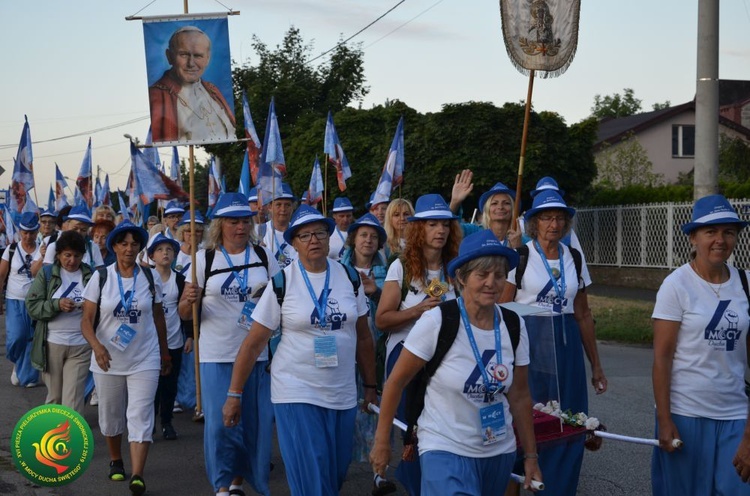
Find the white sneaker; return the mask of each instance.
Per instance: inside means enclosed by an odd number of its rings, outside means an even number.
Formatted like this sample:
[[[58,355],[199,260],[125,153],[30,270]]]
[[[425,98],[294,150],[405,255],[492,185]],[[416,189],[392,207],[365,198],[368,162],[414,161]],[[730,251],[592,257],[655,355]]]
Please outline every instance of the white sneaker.
[[[37,381],[39,382],[32,382],[25,385],[26,388],[35,388],[43,385],[45,384],[41,381]]]
[[[10,381],[13,386],[20,386],[20,382],[17,376],[16,369],[15,365],[14,365],[11,376]]]
[[[183,409],[179,402],[175,401],[173,407],[173,413],[182,413],[183,411]]]
[[[90,399],[90,405],[93,406],[97,406],[99,403],[98,395],[96,389],[94,389],[91,394]]]

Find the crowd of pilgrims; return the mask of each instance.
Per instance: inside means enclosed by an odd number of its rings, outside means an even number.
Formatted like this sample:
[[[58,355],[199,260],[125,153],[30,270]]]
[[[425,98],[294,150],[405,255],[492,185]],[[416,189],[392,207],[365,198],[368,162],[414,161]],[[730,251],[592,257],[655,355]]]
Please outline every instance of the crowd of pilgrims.
[[[575,213],[552,177],[542,178],[531,193],[530,208],[514,223],[515,192],[500,182],[480,195],[477,222],[463,221],[461,204],[474,190],[469,170],[457,174],[449,201],[437,194],[367,203],[365,214],[355,220],[353,204],[344,196],[335,199],[330,218],[296,198],[286,183],[264,206],[254,194],[222,193],[207,219],[172,201],[164,209],[162,222],[150,216],[146,230],[118,217],[108,205],[91,211],[83,204],[57,212],[23,213],[18,226],[18,239],[5,247],[0,264],[0,290],[5,289],[7,357],[14,365],[11,383],[19,387],[47,386],[46,403],[63,404],[82,413],[86,400],[98,407],[99,430],[106,440],[111,481],[126,481],[133,495],[145,493],[144,469],[158,420],[164,440],[177,440],[172,413],[196,408],[196,375],[200,383],[206,475],[217,496],[244,495],[245,482],[258,494],[270,495],[271,450],[275,431],[292,495],[330,495],[339,493],[352,460],[372,464],[374,496],[398,491],[394,478],[411,495],[518,494],[510,473],[522,474],[521,487],[544,481],[551,494],[576,495],[584,448],[583,436],[549,446],[536,446],[531,401],[559,400],[562,411],[589,413],[584,355],[589,363],[591,388],[599,395],[609,387],[598,354],[593,319],[585,291],[591,280],[579,242],[571,228]],[[512,301],[541,308],[552,326],[555,385],[530,369],[529,330],[535,318],[520,319],[497,304]],[[424,406],[413,433],[393,432],[393,419],[407,421],[408,385],[434,358],[438,361],[424,392]],[[412,456],[391,461],[397,434]],[[657,422],[673,438],[689,436],[673,424]],[[129,470],[123,460],[122,436],[127,431]],[[669,469],[654,475],[668,487]],[[437,341],[453,329],[447,348]],[[199,375],[194,368],[194,343],[199,356]],[[196,314],[199,343],[192,341]],[[380,405],[379,417],[369,406]],[[388,465],[398,465],[389,478]]]

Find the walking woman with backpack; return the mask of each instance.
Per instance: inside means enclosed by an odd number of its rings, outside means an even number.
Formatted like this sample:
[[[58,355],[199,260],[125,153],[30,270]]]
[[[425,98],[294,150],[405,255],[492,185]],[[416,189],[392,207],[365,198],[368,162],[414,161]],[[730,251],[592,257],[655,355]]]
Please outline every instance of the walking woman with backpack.
[[[99,400],[98,409],[100,430],[105,437],[110,461],[109,479],[113,481],[124,481],[126,477],[121,451],[122,437],[127,425],[132,471],[129,486],[132,495],[141,495],[147,490],[143,475],[154,426],[154,399],[160,376],[170,373],[171,363],[166,336],[166,326],[162,305],[162,286],[160,278],[154,276],[150,268],[137,266],[136,258],[147,242],[147,232],[128,221],[122,221],[107,237],[107,249],[116,255],[115,263],[93,274],[83,293],[84,302],[81,326],[83,334],[93,351],[90,369],[93,373]]]
[[[271,398],[276,419],[278,439],[290,490],[292,495],[323,496],[339,494],[351,460],[357,398],[355,366],[359,368],[365,387],[363,410],[370,403],[377,404],[374,363],[374,345],[368,324],[368,306],[358,273],[328,258],[330,237],[335,225],[332,219],[324,217],[314,208],[302,204],[292,216],[283,239],[292,246],[299,257],[279,273],[265,290],[252,315],[252,326],[238,353],[224,407],[224,426],[233,427],[242,422],[241,411],[245,398],[238,393],[251,371],[264,363],[256,361],[266,350],[273,331],[280,328],[281,337],[271,365]]]
[[[30,315],[36,322],[31,358],[33,366],[42,372],[47,391],[45,403],[65,405],[83,414],[85,384],[91,361],[91,348],[82,334],[81,325],[84,287],[92,275],[92,269],[81,261],[86,249],[85,238],[75,231],[64,231],[58,238],[55,264],[43,267],[37,274],[26,296],[26,306]]]
[[[266,368],[269,358],[266,348],[250,375],[234,388],[230,387],[233,367],[239,349],[250,329],[251,315],[265,286],[280,269],[270,250],[258,245],[254,233],[253,212],[248,205],[247,197],[240,193],[223,193],[217,200],[207,238],[207,248],[196,253],[195,267],[196,281],[192,281],[192,270],[187,271],[185,288],[179,304],[179,313],[183,320],[192,320],[192,303],[198,303],[200,324],[199,347],[201,393],[204,416],[204,453],[207,476],[217,496],[244,495],[243,481],[247,481],[258,494],[268,495],[273,423],[269,374]],[[226,429],[223,424],[222,409],[228,393],[241,399],[241,425],[236,429]]]
[[[461,291],[461,298],[444,302],[423,314],[413,326],[404,343],[404,347],[385,385],[371,460],[374,472],[384,475],[391,454],[390,437],[393,421],[404,390],[411,381],[427,385],[420,393],[410,385],[409,406],[423,397],[423,408],[417,419],[417,438],[422,466],[421,495],[428,496],[469,494],[487,496],[501,494],[508,482],[516,457],[516,438],[513,428],[515,424],[523,451],[526,489],[530,488],[532,479],[541,482],[533,428],[532,403],[527,381],[529,358],[529,344],[525,327],[518,315],[497,305],[508,271],[517,265],[518,259],[516,252],[500,243],[490,229],[466,237],[456,258],[448,266],[448,273]]]
[[[501,301],[513,301],[547,310],[549,315],[529,317],[527,321],[531,341],[532,365],[529,375],[531,393],[536,403],[559,399],[562,411],[582,412],[588,414],[588,400],[584,359],[584,351],[591,367],[591,382],[597,395],[607,390],[607,381],[600,362],[596,341],[594,322],[588,303],[586,292],[586,279],[580,253],[561,242],[570,229],[575,210],[567,206],[561,196],[554,190],[544,190],[534,197],[532,208],[525,213],[526,231],[532,240],[519,248],[519,266],[509,273]],[[544,448],[540,452],[539,464],[549,485],[560,495],[575,495],[583,459],[584,441],[582,437],[566,443]],[[534,331],[549,328],[550,315],[554,326],[548,342],[541,338],[542,333]],[[535,349],[552,362],[538,368],[535,361],[541,361],[541,355],[535,355]]]
[[[409,223],[406,236],[406,246],[401,256],[389,266],[375,320],[379,330],[389,334],[386,345],[385,368],[387,378],[393,368],[413,325],[425,312],[437,306],[443,301],[457,298],[452,281],[447,272],[448,263],[456,257],[462,236],[458,218],[453,215],[444,199],[439,194],[429,194],[418,197],[414,216],[408,218]],[[412,495],[419,495],[420,482],[419,461],[402,461],[395,475]],[[398,419],[405,420],[405,415],[402,404],[397,413]]]

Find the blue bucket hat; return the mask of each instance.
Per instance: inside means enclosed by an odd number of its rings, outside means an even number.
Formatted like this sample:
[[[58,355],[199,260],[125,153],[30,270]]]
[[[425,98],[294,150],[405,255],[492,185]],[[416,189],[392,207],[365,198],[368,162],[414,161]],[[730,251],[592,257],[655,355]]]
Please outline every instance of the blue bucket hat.
[[[159,233],[150,239],[147,244],[147,253],[150,258],[155,251],[158,245],[166,243],[171,245],[174,248],[175,256],[180,249],[180,244],[176,240],[166,237],[163,233]]]
[[[265,206],[275,200],[283,199],[287,199],[293,202],[298,201],[294,194],[291,187],[288,183],[281,183],[281,191],[275,191],[275,196],[271,197],[269,194],[267,200],[264,194],[263,202]]]
[[[536,197],[540,192],[550,190],[558,192],[560,196],[564,196],[565,192],[559,188],[558,184],[554,178],[546,176],[537,181],[536,188],[530,192],[531,197]]]
[[[248,198],[248,202],[257,202],[258,200],[258,196],[257,187],[252,187],[249,192]]]
[[[182,215],[186,211],[178,202],[174,201],[170,201],[166,206],[164,212],[164,216],[176,214]]]
[[[51,217],[56,218],[57,216],[56,212],[54,210],[50,208],[51,209],[43,209],[40,214],[40,218],[43,217]]]
[[[21,217],[19,223],[19,229],[23,231],[34,231],[38,230],[40,226],[38,217],[36,213],[32,212],[24,212]]]
[[[291,244],[293,238],[296,230],[305,225],[316,222],[322,222],[326,225],[329,235],[332,234],[335,228],[335,222],[330,217],[325,217],[316,209],[307,205],[302,205],[293,213],[287,230],[282,234],[286,242]]]
[[[407,218],[408,222],[423,220],[454,220],[459,219],[451,211],[448,205],[440,194],[427,194],[419,197],[416,202],[415,207],[415,215]]]
[[[334,200],[333,207],[331,211],[335,213],[338,212],[352,211],[353,207],[351,202],[348,198],[344,197],[339,197]]]
[[[564,200],[555,190],[543,190],[543,191],[534,197],[532,208],[524,214],[524,218],[527,222],[535,215],[540,212],[546,210],[556,209],[565,211],[572,218],[575,214],[575,209],[568,207]]]
[[[683,225],[682,230],[685,234],[689,234],[696,229],[703,226],[719,224],[737,224],[740,230],[748,225],[748,223],[740,219],[736,211],[729,202],[723,195],[716,194],[704,197],[696,201],[693,208],[692,221]]]
[[[366,203],[365,208],[369,211],[374,205],[382,203],[389,203],[391,199],[382,199],[378,201],[375,201],[375,198],[376,192],[373,192],[370,196],[370,200]]]
[[[190,224],[190,212],[188,209],[183,215],[177,225],[179,227],[183,225]],[[205,220],[200,211],[196,210],[195,213],[195,224],[205,224]]]
[[[225,218],[223,217],[238,218],[249,217],[257,215],[257,212],[250,209],[248,202],[247,197],[241,193],[232,192],[228,193],[224,193],[220,195],[214,208],[211,215],[212,218]]]
[[[479,212],[482,214],[485,203],[493,196],[499,194],[506,194],[510,196],[515,201],[515,192],[501,182],[497,182],[490,190],[484,193],[480,197],[478,207]]]
[[[109,252],[114,252],[113,248],[114,238],[124,232],[131,232],[136,240],[139,241],[140,249],[142,249],[147,245],[148,239],[148,232],[144,229],[137,226],[128,220],[124,220],[114,228],[107,237],[106,242],[106,247]]]
[[[378,233],[379,237],[384,241],[388,238],[386,232],[376,217],[372,214],[366,213],[349,226],[347,233],[350,234],[354,232],[361,227],[365,226],[375,228]]]
[[[508,261],[510,271],[518,265],[519,257],[518,253],[513,249],[506,246],[500,242],[491,230],[487,229],[472,234],[466,237],[460,244],[458,256],[448,263],[447,269],[450,277],[455,277],[456,270],[468,262],[477,258],[488,256],[504,256]]]
[[[74,220],[85,223],[89,224],[93,224],[91,217],[91,213],[85,203],[80,203],[74,207],[70,210],[68,214],[65,218],[65,220]]]

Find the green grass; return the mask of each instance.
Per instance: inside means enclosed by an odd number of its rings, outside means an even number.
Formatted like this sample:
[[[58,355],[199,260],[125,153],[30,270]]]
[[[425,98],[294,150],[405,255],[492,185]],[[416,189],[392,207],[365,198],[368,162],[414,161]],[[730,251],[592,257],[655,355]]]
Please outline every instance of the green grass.
[[[651,302],[610,298],[589,295],[588,299],[596,324],[596,331],[597,339],[632,344],[651,344],[653,339],[653,333],[651,321],[651,315],[655,304]]]

